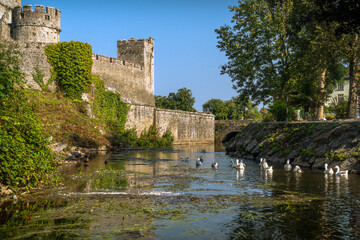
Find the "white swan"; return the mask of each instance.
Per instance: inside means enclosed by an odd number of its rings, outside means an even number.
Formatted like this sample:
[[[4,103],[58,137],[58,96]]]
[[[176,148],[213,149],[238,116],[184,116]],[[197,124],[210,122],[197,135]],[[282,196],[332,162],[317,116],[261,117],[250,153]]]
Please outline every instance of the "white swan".
[[[302,171],[300,167],[299,166],[295,166],[293,170],[293,172],[300,173],[302,173]]]
[[[196,165],[197,167],[202,165],[202,162],[200,158],[199,157],[196,161]]]
[[[213,169],[217,169],[218,167],[218,163],[216,162],[212,162],[212,167]]]
[[[265,171],[269,173],[272,173],[273,171],[273,166],[270,166],[266,168]]]
[[[260,167],[264,169],[264,170],[268,168],[269,167],[267,163],[265,158],[263,159],[262,157],[260,160],[260,164],[259,162]]]
[[[325,168],[324,173],[327,174],[333,174],[334,172],[332,168],[329,168],[328,170],[328,165],[326,162],[324,166]]]
[[[236,168],[239,170],[245,170],[246,165],[243,163],[243,160],[240,161],[240,163],[238,159],[236,159]]]
[[[290,163],[290,160],[288,159],[286,164],[284,165],[284,169],[287,171],[291,171],[292,167]]]
[[[340,171],[340,167],[336,165],[334,168],[335,169],[336,169],[335,175],[340,176],[348,176],[348,170],[342,171]]]

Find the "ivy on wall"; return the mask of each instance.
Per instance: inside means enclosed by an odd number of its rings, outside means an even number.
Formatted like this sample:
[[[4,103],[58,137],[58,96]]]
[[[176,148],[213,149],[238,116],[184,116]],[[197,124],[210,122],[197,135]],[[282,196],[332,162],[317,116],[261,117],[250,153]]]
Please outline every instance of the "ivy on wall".
[[[95,86],[94,97],[93,109],[95,116],[99,118],[104,120],[110,129],[110,130],[114,132],[119,133],[123,132],[125,127],[126,119],[129,108],[128,104],[122,102],[120,94],[109,91],[106,90],[104,86],[104,81],[97,76],[93,76],[93,82]]]
[[[89,92],[92,80],[92,48],[90,44],[76,41],[71,41],[69,42],[61,42],[57,44],[47,46],[45,50],[49,62],[53,68],[52,71],[52,77],[55,77],[60,88],[65,91],[67,97],[74,99],[81,99],[82,92]]]

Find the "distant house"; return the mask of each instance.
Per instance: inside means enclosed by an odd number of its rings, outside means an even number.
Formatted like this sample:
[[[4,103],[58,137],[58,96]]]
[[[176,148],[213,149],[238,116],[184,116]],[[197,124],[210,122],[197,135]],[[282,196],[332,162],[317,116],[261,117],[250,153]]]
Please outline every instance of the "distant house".
[[[327,102],[326,101],[325,105],[328,106],[332,103],[339,103],[339,102],[344,100],[348,100],[349,94],[349,78],[345,78],[344,83],[338,85],[337,89],[332,93],[330,95]]]

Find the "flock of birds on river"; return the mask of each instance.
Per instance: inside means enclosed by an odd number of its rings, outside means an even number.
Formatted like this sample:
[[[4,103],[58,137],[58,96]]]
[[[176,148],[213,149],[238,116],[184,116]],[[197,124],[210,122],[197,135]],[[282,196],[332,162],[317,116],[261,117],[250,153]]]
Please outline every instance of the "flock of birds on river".
[[[348,176],[348,170],[340,171],[340,167],[336,165],[336,166],[332,168],[328,168],[328,164],[326,163],[325,162],[324,169],[325,167],[324,173],[326,174],[340,176]],[[235,161],[231,159],[230,162],[230,166],[238,170],[243,171],[245,170],[246,166],[243,162],[243,160],[236,159]],[[268,164],[265,158],[260,158],[260,162],[259,165],[261,169],[269,173],[273,173],[273,167],[268,165]],[[291,164],[290,165],[290,160],[287,160],[286,164],[284,165],[284,169],[287,171],[291,171],[291,170],[296,173],[302,173],[302,172],[301,168],[297,165],[293,168]],[[196,159],[196,167],[198,167],[202,165],[204,161],[202,157],[200,157]],[[217,169],[219,166],[218,162],[213,161],[211,165],[213,169]],[[181,159],[186,160],[188,160],[188,158],[181,157]]]

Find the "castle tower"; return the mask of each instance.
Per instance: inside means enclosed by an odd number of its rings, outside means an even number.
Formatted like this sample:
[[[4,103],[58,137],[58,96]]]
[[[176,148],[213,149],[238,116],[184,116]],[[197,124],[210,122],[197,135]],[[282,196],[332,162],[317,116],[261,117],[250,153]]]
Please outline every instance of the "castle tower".
[[[14,7],[21,6],[21,0],[0,0],[0,40],[4,41],[8,41],[11,40],[10,34],[11,28],[10,30],[10,25],[12,22],[12,10]]]
[[[61,12],[57,9],[50,7],[46,7],[46,13],[44,6],[40,5],[35,5],[35,11],[33,11],[31,5],[24,5],[22,11],[21,6],[18,6],[13,9],[12,24],[12,38],[16,40],[28,42],[58,43],[61,30],[60,24],[61,16]]]
[[[147,91],[154,94],[154,39],[151,38],[147,39],[138,39],[132,38],[128,40],[119,40],[117,43],[117,58],[123,60],[130,62],[135,63],[139,65],[144,69],[145,73],[145,86],[147,87]]]

